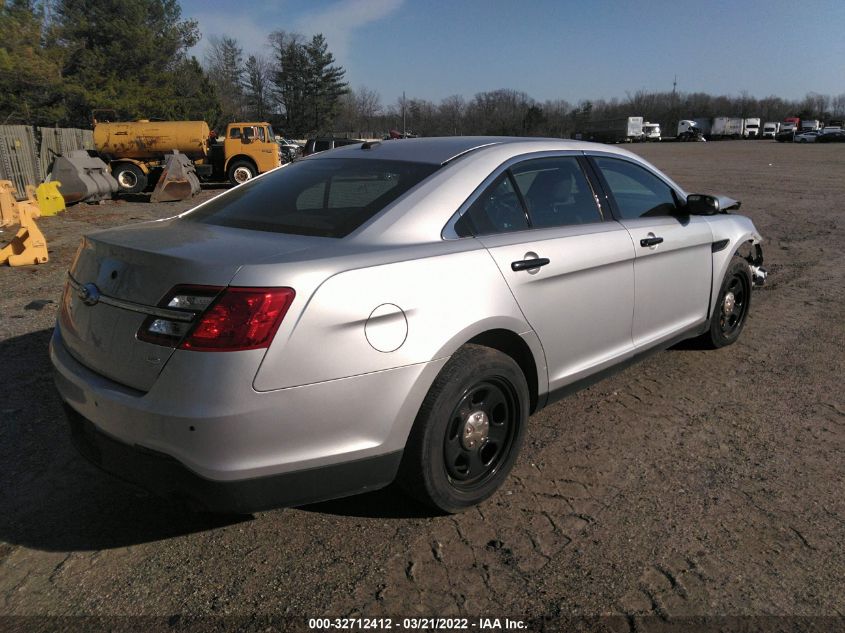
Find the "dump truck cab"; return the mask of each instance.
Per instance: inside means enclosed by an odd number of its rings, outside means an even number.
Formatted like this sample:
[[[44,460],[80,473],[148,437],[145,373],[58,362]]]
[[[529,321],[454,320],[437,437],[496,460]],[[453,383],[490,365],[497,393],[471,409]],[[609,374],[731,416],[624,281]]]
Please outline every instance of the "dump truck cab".
[[[233,184],[240,184],[260,174],[281,166],[281,150],[275,140],[275,136],[271,125],[266,122],[238,122],[228,124],[223,146],[225,160],[223,171]]]

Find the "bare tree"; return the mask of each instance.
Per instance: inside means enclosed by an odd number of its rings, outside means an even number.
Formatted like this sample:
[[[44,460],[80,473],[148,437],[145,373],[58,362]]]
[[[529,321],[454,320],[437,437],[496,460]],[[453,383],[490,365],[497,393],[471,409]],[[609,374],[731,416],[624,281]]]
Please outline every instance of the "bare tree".
[[[352,97],[360,129],[366,131],[367,135],[373,136],[373,121],[382,111],[381,99],[379,93],[362,85],[357,90],[352,93]]]
[[[216,122],[220,124],[239,119],[243,116],[244,104],[244,71],[243,52],[236,39],[226,36],[221,37],[213,36],[209,39],[209,46],[205,54],[205,68],[217,90],[220,101],[222,121]]]
[[[461,95],[452,95],[443,99],[439,107],[440,129],[439,131],[451,135],[459,135],[463,134],[463,120],[466,109],[466,103],[464,99]]]

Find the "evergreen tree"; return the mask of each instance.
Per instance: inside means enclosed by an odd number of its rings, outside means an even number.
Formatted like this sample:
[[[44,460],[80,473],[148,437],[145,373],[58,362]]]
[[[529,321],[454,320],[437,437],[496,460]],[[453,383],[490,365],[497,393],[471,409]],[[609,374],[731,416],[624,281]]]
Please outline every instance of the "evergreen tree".
[[[273,80],[276,96],[285,116],[286,133],[297,136],[313,133],[329,132],[341,105],[341,98],[347,91],[347,85],[343,80],[346,71],[336,64],[323,35],[317,34],[309,43],[303,43],[302,35],[280,31],[272,34],[270,38],[274,48],[276,68]]]
[[[260,56],[250,55],[245,65],[245,102],[248,118],[260,121],[266,120],[271,112],[270,99],[270,94],[272,74],[272,68],[270,64],[265,58]]]
[[[118,2],[114,0],[56,0],[55,9],[57,44],[65,50],[63,73],[66,83],[69,124],[83,125],[90,123],[91,110],[97,108],[113,108],[121,118],[158,117],[165,118],[182,90],[182,70],[196,74],[196,67],[186,64],[185,51],[199,40],[196,21],[181,19],[181,8],[176,0],[134,0],[130,2]],[[191,110],[206,110],[214,104],[207,94],[193,93],[194,104],[184,104]]]
[[[286,134],[298,136],[306,133],[310,127],[306,122],[309,75],[309,61],[300,34],[278,31],[269,36],[274,49],[276,69],[273,78],[276,98],[284,113]]]
[[[323,34],[316,34],[305,47],[309,62],[310,80],[310,111],[313,115],[313,128],[316,132],[330,131],[330,127],[339,110],[341,97],[348,92],[348,84],[343,81],[346,72],[341,66],[336,66],[333,54],[329,50]]]
[[[53,125],[64,119],[66,111],[64,102],[61,72],[61,50],[46,46],[48,35],[44,22],[44,7],[31,0],[11,0],[0,3],[0,102],[0,125],[17,123]]]

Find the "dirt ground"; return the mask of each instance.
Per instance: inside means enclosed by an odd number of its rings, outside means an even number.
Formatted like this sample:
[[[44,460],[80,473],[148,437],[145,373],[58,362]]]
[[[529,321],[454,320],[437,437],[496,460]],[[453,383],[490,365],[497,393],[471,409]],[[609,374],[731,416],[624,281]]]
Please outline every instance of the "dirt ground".
[[[466,616],[472,628],[483,628],[480,617],[517,619],[533,630],[690,630],[696,616],[728,618],[708,621],[714,630],[845,630],[845,389],[845,146],[737,141],[700,144],[663,143],[632,147],[688,189],[737,197],[764,237],[769,283],[754,294],[750,319],[738,344],[715,352],[682,347],[662,353],[532,416],[523,454],[505,487],[481,507],[457,516],[433,516],[392,489],[338,501],[235,518],[192,514],[108,477],[80,458],[69,443],[46,352],[60,291],[81,234],[98,228],[173,215],[191,203],[151,204],[141,201],[75,206],[65,214],[39,222],[50,243],[50,264],[22,269],[0,268],[0,616],[0,629],[122,627],[136,621],[111,616],[157,616],[144,622],[145,629],[179,627],[308,630],[307,617],[394,617],[393,629],[403,617]],[[105,616],[100,620],[60,620],[43,616]]]

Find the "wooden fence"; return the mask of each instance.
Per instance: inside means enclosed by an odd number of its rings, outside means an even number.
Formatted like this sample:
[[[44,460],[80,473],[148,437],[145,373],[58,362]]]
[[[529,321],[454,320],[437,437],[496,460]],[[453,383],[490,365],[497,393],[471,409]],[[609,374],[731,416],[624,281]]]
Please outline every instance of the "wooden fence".
[[[54,156],[76,149],[93,149],[93,134],[91,130],[67,128],[50,128],[19,125],[0,126],[0,180],[9,180],[13,182],[20,196],[24,194],[26,185],[37,185],[45,179]]]

